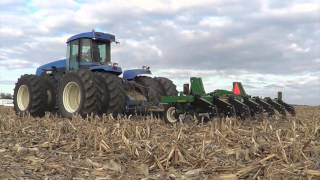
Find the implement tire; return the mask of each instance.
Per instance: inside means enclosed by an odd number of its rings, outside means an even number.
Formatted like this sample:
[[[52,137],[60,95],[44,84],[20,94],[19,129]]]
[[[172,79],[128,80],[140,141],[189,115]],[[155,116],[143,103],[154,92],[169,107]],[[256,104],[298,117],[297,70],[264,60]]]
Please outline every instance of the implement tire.
[[[45,108],[44,104],[46,104],[46,99],[47,99],[45,91],[45,87],[43,79],[35,75],[22,75],[18,80],[15,86],[14,91],[14,109],[17,115],[22,116],[29,113],[33,116],[40,117],[44,116],[45,114]]]
[[[177,109],[173,106],[169,106],[165,108],[164,114],[164,118],[165,122],[166,122],[173,125],[174,124],[178,122],[179,122],[179,115],[177,115],[176,110]]]
[[[178,90],[177,92],[176,86],[170,79],[163,77],[157,77],[153,78],[157,81],[158,81],[162,88],[163,93],[164,92],[163,96],[177,96],[178,94]]]
[[[78,114],[84,117],[87,115],[95,114],[99,114],[101,110],[101,104],[100,95],[97,90],[97,83],[98,85],[97,79],[94,74],[94,73],[88,70],[80,70],[76,72],[71,72],[64,75],[59,84],[58,97],[58,103],[59,111],[63,117],[72,118],[74,114]]]
[[[111,73],[95,72],[95,76],[97,76],[99,83],[97,84],[101,85],[98,87],[99,93],[100,95],[101,93],[102,105],[102,112],[100,113],[104,113],[108,114],[112,113],[113,117],[124,112],[126,103],[126,96],[123,84],[121,79],[117,76]]]

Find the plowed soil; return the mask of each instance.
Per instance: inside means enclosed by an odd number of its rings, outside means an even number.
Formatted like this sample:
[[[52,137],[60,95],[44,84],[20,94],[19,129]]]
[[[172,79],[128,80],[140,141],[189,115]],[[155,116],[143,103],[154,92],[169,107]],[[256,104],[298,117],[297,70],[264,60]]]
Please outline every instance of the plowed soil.
[[[100,118],[89,117],[85,119],[76,117],[71,120],[56,117],[49,115],[43,118],[17,117],[11,108],[0,107],[0,179],[144,179],[222,179],[226,180],[241,179],[320,179],[320,107],[299,106],[297,110],[297,117],[279,118],[262,118],[254,120],[216,119],[206,124],[180,123],[174,126],[167,124],[159,119],[148,117],[124,117],[117,120],[107,116]]]

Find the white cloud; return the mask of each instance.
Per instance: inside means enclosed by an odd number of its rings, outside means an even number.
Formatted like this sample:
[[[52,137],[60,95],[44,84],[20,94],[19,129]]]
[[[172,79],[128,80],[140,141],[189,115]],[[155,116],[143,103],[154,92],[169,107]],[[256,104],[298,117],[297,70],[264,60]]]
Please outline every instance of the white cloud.
[[[61,8],[65,9],[70,8],[72,8],[78,5],[78,3],[74,0],[56,0],[52,1],[48,0],[32,0],[31,3],[34,7],[39,9],[44,8],[59,8],[61,11]]]
[[[295,43],[291,43],[289,47],[289,49],[295,52],[304,53],[308,53],[310,50],[310,48],[303,48],[299,46],[299,45]]]
[[[23,0],[1,0],[0,2],[0,6],[8,6],[13,5],[20,4],[24,2]]]
[[[224,27],[232,24],[232,20],[228,17],[210,16],[211,17],[206,17],[201,20],[199,24],[202,26],[215,27],[213,28],[220,27]]]
[[[215,4],[220,1],[204,0],[196,0],[198,1],[190,0],[152,0],[154,1],[146,0],[112,0],[107,3],[103,3],[100,1],[90,1],[90,9],[94,7],[103,7],[108,9],[112,6],[114,11],[123,9],[124,8],[136,9],[136,10],[149,12],[170,13],[171,13],[186,9],[191,8],[201,7],[212,4]],[[99,6],[99,4],[101,5],[103,6]]]
[[[276,8],[278,7],[270,7],[270,4],[268,0],[262,0],[261,3],[261,9],[263,13],[268,13],[277,16],[281,16],[293,14],[313,13],[318,13],[320,9],[320,4],[315,0],[316,1],[306,2],[293,2],[284,7]]]
[[[17,29],[8,27],[0,27],[0,37],[21,37],[23,34],[22,30]]]
[[[311,13],[319,13],[320,9],[320,3],[295,3],[288,7],[281,9],[270,11],[277,15],[294,14]]]
[[[30,62],[30,61],[19,59],[9,59],[11,60],[7,59],[9,60],[0,60],[0,66],[3,67],[7,67],[8,69],[19,68],[32,67],[36,67],[40,64]]]

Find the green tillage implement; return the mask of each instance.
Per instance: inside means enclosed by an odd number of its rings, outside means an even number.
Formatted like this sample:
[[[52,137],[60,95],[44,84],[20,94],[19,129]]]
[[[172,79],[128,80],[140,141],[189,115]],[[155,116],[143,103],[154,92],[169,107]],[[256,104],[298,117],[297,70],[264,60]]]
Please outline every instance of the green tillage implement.
[[[207,120],[213,117],[230,117],[235,116],[243,119],[249,117],[253,117],[257,114],[267,113],[270,117],[274,115],[276,109],[280,114],[285,115],[287,110],[291,115],[295,115],[294,107],[282,101],[281,94],[275,100],[268,97],[263,99],[258,97],[252,97],[246,94],[245,90],[240,82],[234,82],[232,91],[218,89],[210,93],[205,92],[202,79],[197,77],[190,77],[191,87],[187,84],[184,85],[184,91],[177,96],[163,96],[161,99],[161,103],[165,105],[165,120],[170,123],[175,123],[179,120],[183,120],[187,114],[197,120]]]
[[[178,96],[163,96],[161,99],[161,103],[166,105],[165,112],[165,120],[170,123],[174,123],[181,119],[181,115],[190,115],[194,117],[199,118],[205,114],[206,119],[222,114],[228,116],[232,116],[234,113],[233,106],[222,98],[218,98],[217,96],[213,96],[209,94],[206,94],[203,85],[201,78],[192,77],[190,80],[191,84],[190,91],[189,88],[184,88],[184,92],[183,92]],[[186,84],[185,87],[189,87]]]
[[[213,101],[213,97],[212,96],[186,95],[183,95],[179,96],[166,96],[162,97],[161,101],[162,103],[168,105],[165,109],[165,120],[170,123],[175,123],[179,120],[179,115],[185,114],[194,115],[199,115],[203,113],[207,113],[210,117],[215,115],[217,111],[215,105],[211,102]]]

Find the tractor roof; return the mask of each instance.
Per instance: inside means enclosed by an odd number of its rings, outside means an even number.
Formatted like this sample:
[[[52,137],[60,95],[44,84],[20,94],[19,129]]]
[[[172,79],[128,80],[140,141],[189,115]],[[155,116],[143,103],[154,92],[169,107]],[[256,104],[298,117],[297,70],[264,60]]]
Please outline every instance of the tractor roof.
[[[86,32],[75,35],[71,37],[67,40],[67,44],[68,43],[71,41],[82,38],[86,38],[98,40],[103,41],[112,42],[116,42],[115,40],[115,36],[111,34],[101,32],[97,32],[93,31],[91,32]]]

